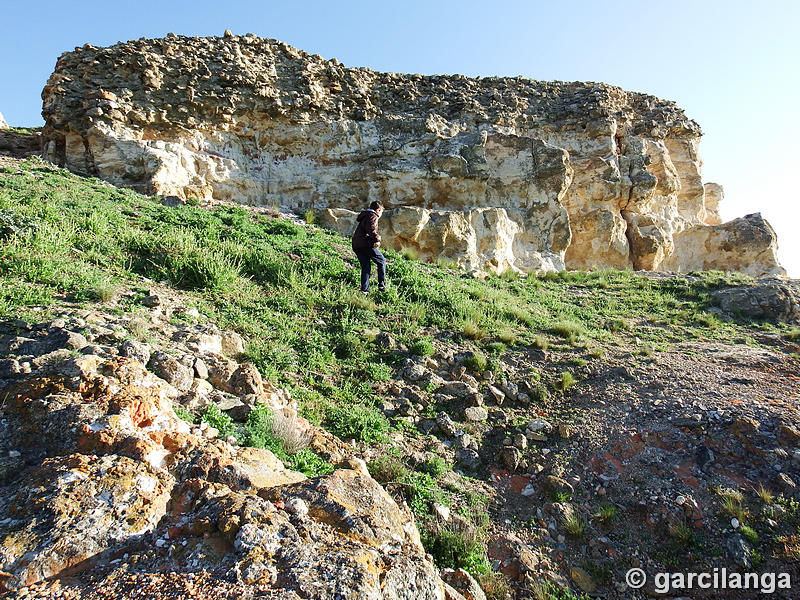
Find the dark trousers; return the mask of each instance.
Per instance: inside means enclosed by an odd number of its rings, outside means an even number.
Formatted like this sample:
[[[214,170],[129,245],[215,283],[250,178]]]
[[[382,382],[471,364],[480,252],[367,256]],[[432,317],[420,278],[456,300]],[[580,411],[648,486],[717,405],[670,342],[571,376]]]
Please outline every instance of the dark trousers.
[[[377,267],[378,281],[379,288],[385,287],[385,272],[386,262],[385,258],[378,248],[370,248],[354,249],[361,266],[361,291],[366,293],[369,289],[369,283],[371,268],[371,262],[375,262]]]

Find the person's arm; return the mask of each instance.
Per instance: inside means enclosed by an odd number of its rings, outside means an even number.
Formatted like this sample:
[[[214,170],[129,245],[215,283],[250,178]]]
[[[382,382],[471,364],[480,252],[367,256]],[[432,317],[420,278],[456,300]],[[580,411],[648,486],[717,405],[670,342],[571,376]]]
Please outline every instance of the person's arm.
[[[366,237],[374,246],[382,241],[377,229],[378,217],[376,213],[370,213],[368,217],[369,220],[365,229]]]

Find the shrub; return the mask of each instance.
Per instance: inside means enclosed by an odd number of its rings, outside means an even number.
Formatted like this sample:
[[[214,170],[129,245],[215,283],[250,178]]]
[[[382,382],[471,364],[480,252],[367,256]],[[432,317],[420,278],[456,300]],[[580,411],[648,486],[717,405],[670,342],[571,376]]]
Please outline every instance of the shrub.
[[[505,344],[501,342],[491,342],[488,344],[486,344],[486,350],[492,354],[499,355],[505,352],[507,348]]]
[[[464,359],[464,366],[475,373],[483,373],[487,369],[488,363],[487,357],[483,353],[477,352],[473,352]]]
[[[201,420],[219,431],[219,436],[224,438],[234,434],[235,432],[233,421],[230,416],[220,410],[216,405],[212,403],[208,407],[201,415]]]
[[[451,468],[447,461],[437,455],[429,455],[419,466],[419,470],[432,476],[437,479]]]
[[[462,568],[476,576],[490,572],[490,566],[486,557],[485,544],[481,534],[475,527],[470,525],[440,524],[436,522],[428,522],[421,532],[421,538],[426,551],[433,556],[435,564],[441,568]]]
[[[316,223],[316,216],[313,210],[313,209],[310,208],[305,211],[304,210],[303,217],[304,221],[308,224],[312,224]]]
[[[407,477],[409,472],[407,466],[398,458],[388,454],[384,454],[367,463],[368,469],[372,477],[380,483],[384,484],[394,481],[402,481]]]
[[[384,414],[375,408],[361,405],[338,405],[328,409],[326,420],[329,428],[334,434],[343,439],[354,439],[365,442],[376,441],[383,441],[389,428],[389,423]]]
[[[196,419],[195,415],[182,406],[177,404],[172,406],[175,413],[178,418],[191,423],[194,423]]]
[[[434,354],[434,347],[432,341],[428,338],[421,338],[412,344],[409,349],[411,354],[419,356],[430,356]]]

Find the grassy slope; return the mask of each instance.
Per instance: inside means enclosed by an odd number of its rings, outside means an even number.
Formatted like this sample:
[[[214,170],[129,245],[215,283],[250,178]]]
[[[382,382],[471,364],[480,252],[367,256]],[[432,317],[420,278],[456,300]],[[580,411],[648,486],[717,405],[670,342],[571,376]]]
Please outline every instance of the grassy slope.
[[[445,268],[421,264],[388,251],[391,290],[368,297],[355,293],[358,273],[346,240],[334,234],[238,206],[164,208],[157,199],[69,173],[34,158],[0,171],[0,316],[25,316],[25,306],[98,302],[116,285],[146,292],[149,279],[177,287],[204,313],[220,325],[238,330],[251,341],[246,352],[266,377],[292,390],[306,416],[346,438],[378,439],[391,425],[375,406],[379,399],[373,384],[390,379],[396,355],[373,342],[380,331],[390,332],[398,342],[427,351],[420,338],[449,339],[473,351],[502,377],[503,362],[497,359],[532,347],[549,347],[554,358],[539,375],[551,393],[558,393],[570,364],[579,365],[623,349],[647,355],[690,337],[755,343],[751,335],[772,325],[723,322],[707,311],[709,291],[720,286],[748,281],[744,276],[715,273],[670,278],[648,277],[629,272],[561,273],[543,277],[474,279]],[[402,473],[403,466],[389,466],[415,482],[425,501],[442,500],[425,476]]]
[[[87,302],[101,298],[110,286],[121,285],[146,291],[144,277],[178,287],[195,300],[199,309],[223,326],[239,330],[251,340],[247,353],[266,377],[293,390],[303,404],[306,416],[320,423],[331,406],[346,404],[372,405],[376,400],[371,383],[389,379],[394,356],[372,342],[379,331],[387,331],[409,347],[422,336],[450,336],[490,358],[507,350],[534,345],[566,350],[574,361],[597,359],[606,349],[628,344],[635,334],[637,351],[649,353],[686,338],[750,340],[751,327],[721,321],[706,310],[709,289],[748,280],[741,275],[706,273],[684,278],[652,278],[623,271],[567,272],[542,277],[473,279],[448,269],[421,264],[388,251],[391,290],[365,298],[356,292],[358,271],[346,241],[338,235],[236,206],[163,208],[157,200],[73,174],[36,159],[0,171],[0,282],[0,315],[17,315],[24,305]]]

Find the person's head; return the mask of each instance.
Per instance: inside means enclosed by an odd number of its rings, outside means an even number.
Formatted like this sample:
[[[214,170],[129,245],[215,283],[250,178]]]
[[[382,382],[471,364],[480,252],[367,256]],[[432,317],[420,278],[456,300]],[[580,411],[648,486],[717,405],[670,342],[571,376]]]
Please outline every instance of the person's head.
[[[370,209],[375,211],[378,215],[379,216],[381,216],[384,210],[383,204],[379,201],[372,201],[369,207]]]

